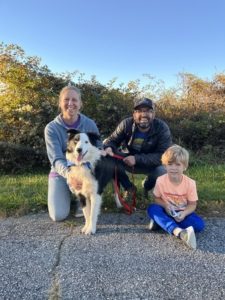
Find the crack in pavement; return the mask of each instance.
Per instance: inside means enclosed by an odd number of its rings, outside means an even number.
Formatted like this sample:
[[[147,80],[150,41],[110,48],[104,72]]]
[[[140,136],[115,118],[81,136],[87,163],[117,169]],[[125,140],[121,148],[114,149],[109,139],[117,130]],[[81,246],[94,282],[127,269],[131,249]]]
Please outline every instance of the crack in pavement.
[[[49,292],[49,300],[55,300],[62,299],[60,295],[61,294],[60,287],[60,283],[59,281],[57,268],[59,267],[61,259],[61,251],[64,243],[66,239],[67,239],[72,236],[73,230],[73,225],[70,226],[70,231],[68,234],[64,236],[60,242],[58,247],[58,251],[56,255],[56,260],[53,266],[51,273],[53,280],[52,278],[52,283]]]

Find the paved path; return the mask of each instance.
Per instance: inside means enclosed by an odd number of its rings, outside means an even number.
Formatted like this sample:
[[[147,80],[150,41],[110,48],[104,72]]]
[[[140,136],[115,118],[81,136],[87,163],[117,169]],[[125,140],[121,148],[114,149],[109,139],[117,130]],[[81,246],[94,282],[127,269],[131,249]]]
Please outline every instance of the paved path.
[[[93,236],[80,235],[81,223],[76,224],[70,220],[62,223],[54,223],[48,217],[47,213],[40,213],[35,215],[29,215],[19,218],[0,219],[0,299],[80,299],[95,299],[136,299],[208,299],[225,299],[225,218],[207,219],[207,226],[205,231],[197,236],[198,248],[195,252],[188,248],[180,241],[162,232],[148,232],[147,227],[148,220],[144,214],[136,213],[131,216],[121,214],[102,214],[99,221],[98,232]]]

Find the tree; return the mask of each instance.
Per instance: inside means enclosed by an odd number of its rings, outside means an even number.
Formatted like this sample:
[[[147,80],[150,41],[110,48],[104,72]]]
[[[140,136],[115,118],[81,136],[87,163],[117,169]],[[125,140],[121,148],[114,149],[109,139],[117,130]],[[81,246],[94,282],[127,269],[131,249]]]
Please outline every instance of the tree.
[[[24,51],[18,45],[4,45],[3,42],[0,46],[0,122],[0,141],[5,143],[7,142],[9,146],[9,152],[14,144],[30,151],[33,150],[34,159],[41,153],[43,153],[44,145],[44,140],[43,135],[44,127],[55,115],[57,110],[58,94],[60,89],[66,84],[65,80],[51,73],[47,66],[41,66],[39,58],[35,57],[26,56]]]

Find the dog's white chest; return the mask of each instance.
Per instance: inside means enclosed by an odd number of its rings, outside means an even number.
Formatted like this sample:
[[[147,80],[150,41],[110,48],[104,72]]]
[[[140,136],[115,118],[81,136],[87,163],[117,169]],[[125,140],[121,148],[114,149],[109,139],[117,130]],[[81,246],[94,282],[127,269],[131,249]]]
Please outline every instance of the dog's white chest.
[[[81,182],[82,182],[82,189],[80,190],[75,190],[76,193],[81,193],[85,195],[95,194],[97,191],[97,183],[93,175],[92,174],[90,169],[86,166],[72,166],[69,175],[69,177]]]

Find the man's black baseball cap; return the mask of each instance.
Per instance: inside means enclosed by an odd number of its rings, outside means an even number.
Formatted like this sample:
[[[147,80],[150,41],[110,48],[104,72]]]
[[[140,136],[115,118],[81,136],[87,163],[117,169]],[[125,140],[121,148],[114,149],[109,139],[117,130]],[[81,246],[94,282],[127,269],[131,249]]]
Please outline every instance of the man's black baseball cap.
[[[153,110],[155,109],[155,105],[153,101],[151,99],[147,98],[142,98],[140,99],[136,99],[134,102],[134,109],[136,109],[142,107],[147,107]]]

